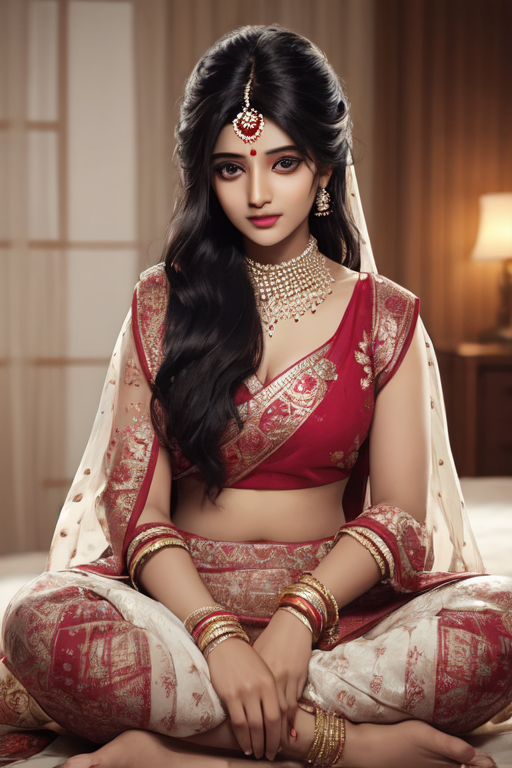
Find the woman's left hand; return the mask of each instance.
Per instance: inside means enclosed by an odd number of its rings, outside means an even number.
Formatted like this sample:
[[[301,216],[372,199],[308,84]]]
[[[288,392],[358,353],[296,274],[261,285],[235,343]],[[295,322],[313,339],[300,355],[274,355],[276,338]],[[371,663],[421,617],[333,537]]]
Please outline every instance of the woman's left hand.
[[[306,683],[309,663],[312,651],[312,633],[298,618],[283,610],[277,610],[268,625],[254,643],[253,647],[270,669],[275,679],[279,703],[283,716],[287,718],[289,731],[294,727],[294,721],[297,708],[297,703],[301,696]]]

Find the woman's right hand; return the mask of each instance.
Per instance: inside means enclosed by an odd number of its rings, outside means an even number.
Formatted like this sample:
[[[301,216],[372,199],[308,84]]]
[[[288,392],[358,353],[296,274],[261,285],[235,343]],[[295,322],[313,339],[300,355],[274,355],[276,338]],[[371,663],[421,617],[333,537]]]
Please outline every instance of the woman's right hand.
[[[281,713],[275,681],[267,665],[251,646],[242,640],[235,638],[230,638],[221,643],[212,650],[207,659],[210,671],[211,681],[216,692],[227,710],[233,732],[242,750],[247,755],[253,753],[258,760],[265,755],[270,762],[274,759],[280,744],[281,726]]]

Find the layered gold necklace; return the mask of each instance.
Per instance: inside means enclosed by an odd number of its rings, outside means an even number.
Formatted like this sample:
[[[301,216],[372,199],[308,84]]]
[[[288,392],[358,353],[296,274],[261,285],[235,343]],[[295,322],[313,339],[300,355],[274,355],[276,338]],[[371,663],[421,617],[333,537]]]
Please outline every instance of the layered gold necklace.
[[[302,254],[291,260],[277,264],[261,264],[246,257],[248,272],[255,291],[257,306],[263,325],[271,338],[275,329],[275,324],[279,321],[293,318],[297,323],[308,310],[315,313],[318,306],[323,303],[332,290],[331,285],[334,281],[328,269],[325,257],[319,252],[316,239],[311,235],[307,247]]]

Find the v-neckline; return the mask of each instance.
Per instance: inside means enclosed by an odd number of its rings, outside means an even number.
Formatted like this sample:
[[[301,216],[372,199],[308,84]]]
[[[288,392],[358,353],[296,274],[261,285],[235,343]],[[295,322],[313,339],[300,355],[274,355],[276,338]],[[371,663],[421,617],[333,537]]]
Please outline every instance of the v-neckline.
[[[336,329],[331,337],[288,367],[269,381],[262,383],[256,373],[251,376],[245,383],[245,384],[251,395],[257,394],[270,386],[287,374],[294,368],[308,358],[315,354],[323,348],[327,346],[331,347],[341,331],[355,298],[359,284],[362,282],[361,273],[360,273],[352,292],[351,296],[340,321]],[[259,387],[256,390],[255,384]],[[253,382],[252,386],[250,382]]]

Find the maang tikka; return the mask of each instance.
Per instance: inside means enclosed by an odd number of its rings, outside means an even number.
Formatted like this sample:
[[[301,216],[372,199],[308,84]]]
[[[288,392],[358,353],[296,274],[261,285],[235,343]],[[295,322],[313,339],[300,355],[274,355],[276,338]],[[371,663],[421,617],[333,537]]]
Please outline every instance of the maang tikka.
[[[249,144],[254,143],[260,136],[265,125],[263,115],[250,106],[250,92],[253,80],[254,68],[254,64],[249,79],[245,87],[244,94],[244,108],[236,117],[232,123],[236,134],[244,143]]]

